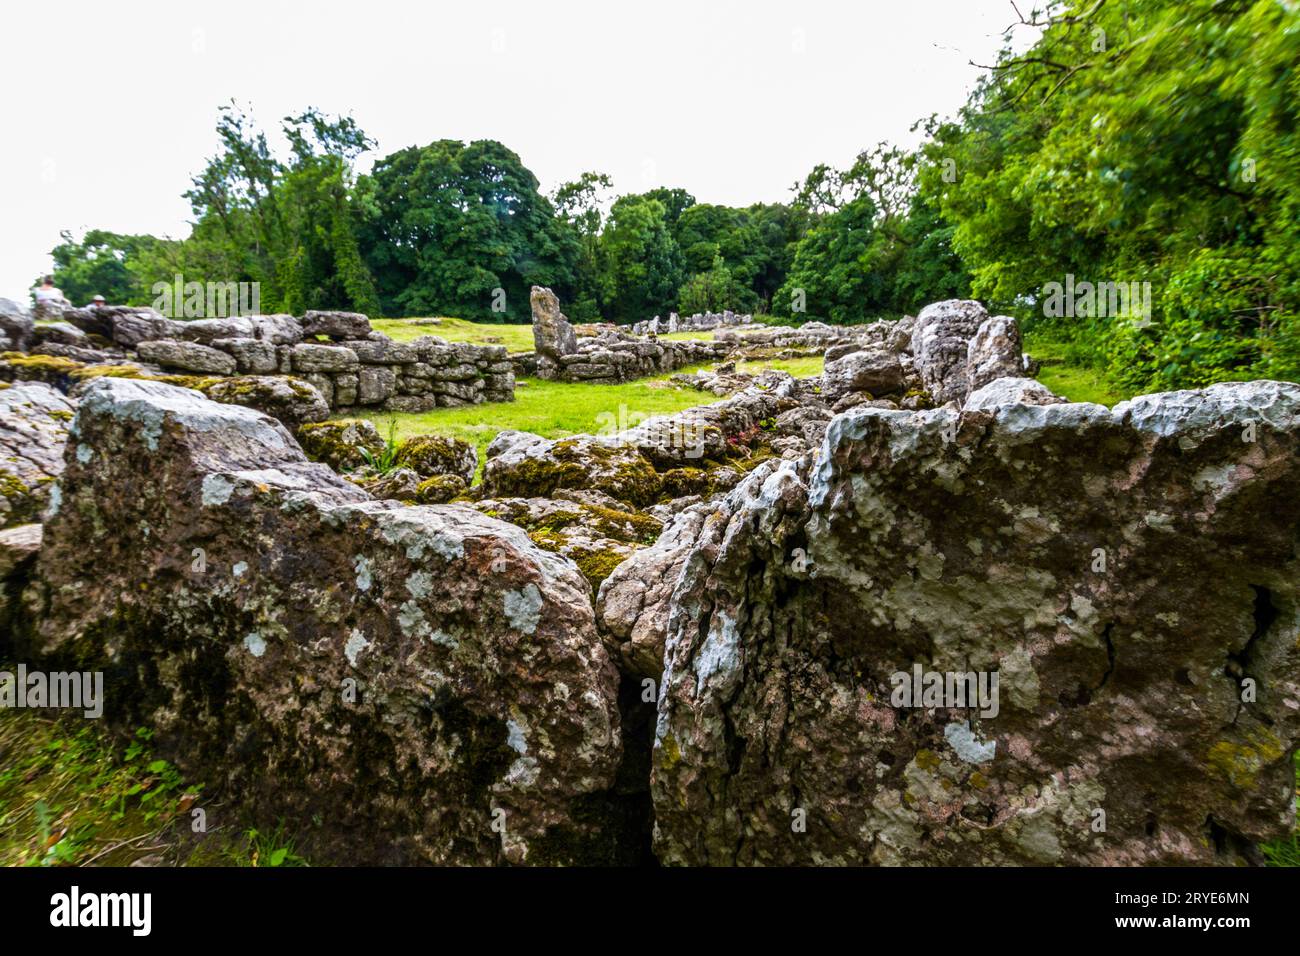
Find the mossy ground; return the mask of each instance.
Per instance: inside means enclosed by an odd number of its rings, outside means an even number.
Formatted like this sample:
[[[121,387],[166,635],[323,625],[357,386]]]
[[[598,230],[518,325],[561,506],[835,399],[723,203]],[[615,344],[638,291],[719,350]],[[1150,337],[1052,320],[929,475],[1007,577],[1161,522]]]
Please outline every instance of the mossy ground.
[[[138,731],[135,739],[125,744],[113,738],[103,726],[78,715],[42,711],[0,709],[0,866],[126,866],[144,860],[161,865],[214,866],[277,866],[303,863],[293,851],[293,843],[278,826],[259,829],[241,820],[235,809],[205,794],[201,785],[185,780],[173,765],[150,755],[149,731]],[[207,832],[193,832],[194,809],[205,811]]]

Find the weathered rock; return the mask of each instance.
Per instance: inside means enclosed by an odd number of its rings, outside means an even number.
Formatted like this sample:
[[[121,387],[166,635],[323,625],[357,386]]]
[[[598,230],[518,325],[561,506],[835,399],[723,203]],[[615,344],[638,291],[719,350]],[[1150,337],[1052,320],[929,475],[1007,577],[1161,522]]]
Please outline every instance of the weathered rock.
[[[963,407],[963,411],[992,410],[1001,405],[1016,404],[1044,405],[1065,403],[1066,399],[1052,392],[1036,380],[1022,377],[1005,377],[994,380],[968,395]]]
[[[398,464],[411,468],[421,478],[448,475],[460,477],[466,484],[472,482],[478,463],[477,452],[473,444],[459,439],[434,435],[419,435],[404,440],[399,446],[396,457]]]
[[[687,559],[694,551],[706,523],[719,517],[715,504],[703,503],[689,507],[677,514],[653,544],[636,552],[614,569],[598,590],[597,617],[602,629],[616,651],[624,672],[635,677],[659,680],[663,672],[665,642],[673,593]]]
[[[278,360],[276,346],[270,342],[247,337],[239,338],[213,338],[210,343],[213,348],[228,353],[236,360],[238,371],[242,374],[264,375],[278,372]]]
[[[35,326],[30,310],[20,304],[6,298],[0,298],[0,347],[6,350],[26,351],[31,343]]]
[[[875,397],[897,393],[903,385],[904,371],[897,354],[882,348],[855,351],[826,363],[822,378],[822,389],[828,400],[833,401],[851,392],[866,392]]]
[[[530,297],[535,348],[538,364],[538,376],[544,378],[555,378],[554,366],[560,358],[577,352],[578,348],[576,335],[571,325],[561,311],[558,299],[550,289],[533,285]]]
[[[381,474],[371,474],[363,472],[349,475],[349,480],[366,491],[375,498],[414,503],[419,499],[420,493],[419,488],[423,479],[416,471],[407,467],[398,467]]]
[[[0,585],[7,581],[20,569],[35,558],[41,548],[42,534],[42,526],[38,522],[0,529]]]
[[[416,501],[422,504],[442,504],[447,503],[467,492],[468,486],[464,479],[453,475],[438,475],[422,480],[416,487]]]
[[[642,512],[628,510],[624,504],[599,492],[579,490],[564,490],[557,499],[533,498],[480,499],[472,504],[477,510],[521,527],[538,546],[571,560],[595,590],[611,572],[639,549],[656,540],[663,529],[662,522]]]
[[[304,425],[297,430],[297,438],[307,456],[314,461],[321,462],[340,472],[358,469],[380,456],[384,450],[385,443],[374,423],[367,419],[335,419]]]
[[[44,544],[26,600],[31,612],[23,639],[37,655],[55,655],[78,669],[106,672],[105,719],[128,732],[143,722],[154,728],[153,750],[266,818],[285,817],[304,853],[323,862],[440,864],[626,862],[639,854],[623,826],[625,797],[611,791],[621,760],[618,673],[596,634],[587,585],[569,563],[536,547],[521,530],[460,505],[405,507],[376,501],[322,465],[309,463],[283,427],[251,410],[209,402],[190,391],[155,383],[104,379],[87,389],[76,423],[77,441],[93,452],[87,463],[72,454],[61,481],[63,503],[46,523]]]
[[[1007,316],[995,316],[983,321],[968,345],[967,360],[967,391],[972,392],[997,379],[1025,374],[1021,332],[1015,319]]]
[[[710,864],[1234,864],[1254,859],[1253,844],[1284,834],[1294,820],[1292,751],[1300,734],[1297,546],[1300,533],[1300,386],[1258,382],[1143,397],[1117,406],[1007,404],[976,412],[856,410],[834,419],[816,463],[764,464],[722,502],[687,556],[671,601],[653,771],[657,855],[662,862]],[[915,666],[926,672],[999,673],[999,708],[895,707],[894,687],[910,685]],[[804,811],[807,832],[791,832],[796,810]]]
[[[218,375],[233,375],[237,369],[236,359],[231,355],[214,348],[192,342],[185,342],[169,339],[141,341],[136,347],[137,354],[143,361],[155,363],[163,368]]]
[[[49,502],[55,480],[63,470],[64,447],[76,407],[75,403],[57,391],[43,384],[31,382],[0,390],[0,527],[37,520]]]
[[[257,410],[278,420],[290,430],[305,424],[324,421],[329,416],[330,410],[323,397],[314,387],[304,380],[288,376],[260,376],[248,375],[223,380],[205,385],[200,391],[210,399],[227,404],[238,404]]]
[[[364,405],[379,404],[391,397],[396,387],[397,375],[391,368],[373,366],[362,366],[358,373],[358,387],[357,402]]]
[[[88,332],[93,332],[106,320],[110,325],[110,337],[114,343],[125,348],[135,348],[143,341],[174,337],[182,324],[164,317],[154,309],[119,306],[105,306],[92,309],[76,310],[65,313],[65,318]],[[77,316],[90,316],[90,327],[79,323]]]
[[[339,311],[308,310],[301,323],[303,337],[324,336],[334,339],[365,339],[372,331],[369,319],[363,314]]]
[[[240,316],[228,317],[184,320],[176,322],[173,337],[180,340],[205,345],[213,345],[219,340],[253,339],[256,335],[252,317]]]
[[[615,440],[605,441],[584,436],[554,440],[523,432],[504,431],[487,448],[483,479],[484,493],[490,497],[551,497],[559,488],[594,489],[635,506],[644,506],[654,501],[660,490],[660,480],[650,462],[633,447]]]
[[[341,346],[310,343],[304,342],[292,347],[291,354],[292,367],[295,371],[304,373],[319,372],[337,372],[356,371],[359,366],[358,358],[351,349]]]
[[[971,384],[967,372],[967,360],[971,341],[988,316],[982,305],[975,301],[954,299],[932,304],[924,308],[916,318],[911,338],[911,347],[916,367],[935,404],[940,405],[950,401],[963,402]]]
[[[31,334],[31,343],[36,344],[56,344],[79,347],[86,347],[89,342],[88,334],[69,322],[56,322],[34,327]]]

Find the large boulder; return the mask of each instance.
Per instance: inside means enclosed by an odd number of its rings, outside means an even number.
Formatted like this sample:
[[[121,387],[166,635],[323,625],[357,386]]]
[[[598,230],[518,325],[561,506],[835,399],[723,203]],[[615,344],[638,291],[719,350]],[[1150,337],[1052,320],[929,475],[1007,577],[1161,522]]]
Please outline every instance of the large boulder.
[[[210,402],[193,391],[153,382],[101,379],[86,390],[75,425],[77,446],[88,454],[70,454],[33,578],[21,642],[31,653],[107,674],[105,718],[115,728],[153,727],[157,753],[266,818],[284,817],[306,854],[323,862],[446,864],[628,862],[640,849],[628,837],[625,797],[611,792],[622,759],[617,671],[596,633],[587,585],[570,563],[535,546],[521,530],[461,505],[406,507],[373,499],[323,465],[310,463],[284,427],[252,410]]]
[[[55,480],[63,471],[64,449],[76,406],[73,401],[45,384],[31,382],[0,389],[0,527],[38,520],[50,499]]]
[[[937,406],[952,401],[963,402],[970,389],[970,380],[967,373],[967,363],[971,341],[988,316],[983,306],[972,300],[957,300],[953,299],[931,304],[925,307],[916,318],[910,342],[916,368]]]
[[[559,489],[594,489],[637,507],[651,504],[660,494],[661,480],[650,462],[628,443],[582,436],[554,440],[524,432],[502,431],[487,448],[483,479],[484,493],[491,497],[552,497]]]
[[[330,409],[319,391],[306,381],[290,376],[245,375],[202,384],[201,392],[216,402],[242,405],[259,411],[276,419],[291,430],[308,423],[323,422],[330,415]]]
[[[834,419],[817,460],[763,465],[715,508],[683,562],[671,601],[653,763],[657,855],[662,862],[700,864],[1235,864],[1257,860],[1255,844],[1285,834],[1294,822],[1294,750],[1300,735],[1300,385],[1255,382],[1143,397],[1117,406],[1009,403],[968,412],[855,410]],[[948,675],[968,674],[985,696],[963,702]]]
[[[897,354],[885,348],[871,348],[852,352],[826,362],[822,377],[822,390],[828,401],[834,401],[852,392],[865,392],[873,396],[883,396],[896,393],[902,388],[904,380],[904,369]]]
[[[459,477],[467,484],[472,482],[478,463],[476,447],[465,440],[429,434],[415,436],[401,442],[396,453],[397,464],[410,468],[422,478],[447,475]]]
[[[548,288],[533,285],[530,296],[535,350],[538,362],[538,376],[544,378],[555,377],[559,360],[563,356],[572,355],[578,351],[576,333],[560,309],[558,297]]]
[[[336,419],[303,425],[297,432],[297,438],[306,454],[314,461],[322,462],[338,472],[350,471],[361,468],[379,457],[385,449],[385,442],[373,422],[367,419]]]

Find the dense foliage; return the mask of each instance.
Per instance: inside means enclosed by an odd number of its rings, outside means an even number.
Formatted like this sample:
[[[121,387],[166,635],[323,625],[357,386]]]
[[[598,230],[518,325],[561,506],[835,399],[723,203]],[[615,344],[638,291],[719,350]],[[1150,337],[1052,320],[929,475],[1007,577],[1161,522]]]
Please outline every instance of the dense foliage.
[[[67,235],[54,253],[58,282],[70,296],[148,301],[150,283],[173,278],[260,281],[263,310],[338,307],[389,315],[448,313],[470,318],[527,321],[529,285],[550,285],[576,320],[636,321],[657,314],[728,309],[848,323],[916,310],[929,301],[971,294],[1071,344],[1072,352],[1134,387],[1195,385],[1230,377],[1300,376],[1300,8],[1290,0],[1067,0],[1030,14],[1008,32],[1006,47],[957,117],[922,121],[923,144],[913,153],[884,143],[864,151],[843,168],[820,164],[793,188],[790,202],[733,208],[701,202],[681,188],[615,196],[610,178],[592,170],[546,195],[518,156],[500,143],[441,140],[379,158],[368,176],[353,173],[355,158],[375,146],[351,120],[308,112],[281,122],[291,155],[281,161],[246,115],[228,106],[218,119],[220,150],[193,182],[193,233],[181,242],[90,231],[79,244]],[[1116,287],[1144,305],[1115,315]],[[1014,53],[1016,31],[1031,31],[1029,49]]]

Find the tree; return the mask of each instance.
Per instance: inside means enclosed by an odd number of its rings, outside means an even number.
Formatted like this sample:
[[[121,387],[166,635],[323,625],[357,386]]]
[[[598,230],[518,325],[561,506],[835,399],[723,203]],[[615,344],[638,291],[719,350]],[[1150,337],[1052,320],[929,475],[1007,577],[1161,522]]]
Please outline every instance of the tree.
[[[538,192],[538,181],[514,153],[498,142],[441,140],[427,146],[406,148],[382,159],[358,185],[365,211],[365,224],[361,231],[361,248],[366,262],[378,281],[379,295],[387,313],[406,315],[453,314],[471,318],[528,321],[531,284],[552,286],[562,299],[570,299],[574,288],[574,267],[580,251],[577,237],[557,216],[549,200]]]
[[[590,321],[600,318],[603,312],[600,247],[600,234],[604,221],[603,208],[613,181],[607,175],[593,172],[585,172],[575,181],[562,184],[552,195],[551,200],[557,215],[574,234],[578,249],[574,282],[575,288],[574,299],[570,307],[570,316],[577,321]]]
[[[165,241],[146,235],[124,235],[96,229],[87,231],[79,243],[68,230],[61,233],[62,242],[52,250],[55,283],[69,300],[78,305],[86,303],[95,295],[103,295],[109,303],[138,303],[147,301],[148,286],[141,271],[142,262]]]
[[[603,275],[605,301],[609,303],[609,315],[617,321],[632,322],[668,312],[676,302],[681,279],[680,253],[666,222],[667,209],[659,200],[636,195],[620,197],[611,208],[609,222],[601,237],[601,254],[605,267]]]

